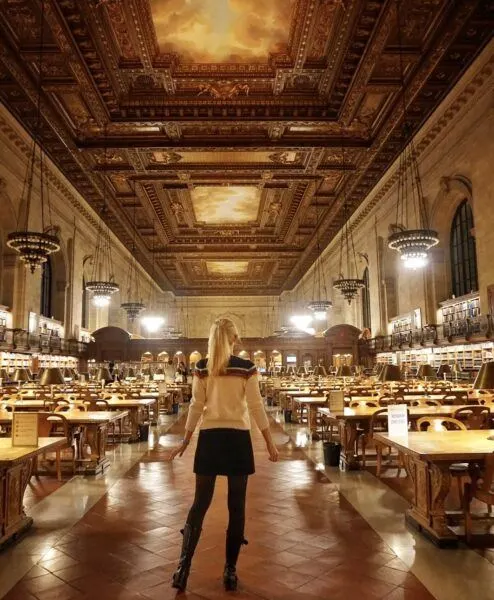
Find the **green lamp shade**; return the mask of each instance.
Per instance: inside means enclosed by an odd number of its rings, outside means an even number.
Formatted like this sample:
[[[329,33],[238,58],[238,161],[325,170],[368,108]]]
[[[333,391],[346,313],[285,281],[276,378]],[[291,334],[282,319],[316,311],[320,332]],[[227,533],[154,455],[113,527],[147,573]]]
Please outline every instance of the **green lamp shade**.
[[[348,365],[344,365],[337,368],[336,377],[351,377],[352,375],[352,371],[350,366]]]
[[[28,370],[24,368],[17,368],[14,373],[13,380],[19,382],[23,382],[30,381],[31,378],[30,378]]]
[[[419,368],[417,374],[418,378],[422,379],[427,377],[430,378],[435,378],[436,376],[436,372],[432,366],[433,365],[427,364],[422,364]]]

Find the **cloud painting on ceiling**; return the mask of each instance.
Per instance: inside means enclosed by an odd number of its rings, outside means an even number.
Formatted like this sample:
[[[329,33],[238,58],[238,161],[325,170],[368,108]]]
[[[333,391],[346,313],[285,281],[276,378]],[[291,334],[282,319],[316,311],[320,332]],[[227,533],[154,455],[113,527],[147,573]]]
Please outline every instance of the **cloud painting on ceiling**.
[[[191,192],[191,198],[195,215],[197,222],[209,224],[226,224],[247,223],[256,221],[258,216],[261,192],[257,186],[239,186],[235,185],[225,186],[202,186],[198,185]]]
[[[217,276],[222,276],[220,277],[235,275],[235,276],[242,275],[247,275],[248,267],[248,261],[207,261],[206,263],[208,272],[210,275]]]
[[[150,0],[152,15],[159,47],[161,53],[177,53],[183,62],[210,63],[236,63],[267,62],[270,53],[277,53],[286,51],[295,0]]]

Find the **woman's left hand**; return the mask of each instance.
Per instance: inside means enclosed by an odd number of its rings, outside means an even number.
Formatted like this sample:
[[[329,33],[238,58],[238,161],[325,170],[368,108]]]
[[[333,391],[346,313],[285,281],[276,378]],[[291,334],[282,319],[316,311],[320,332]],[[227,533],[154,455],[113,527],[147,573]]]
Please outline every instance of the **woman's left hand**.
[[[169,460],[171,461],[178,455],[180,458],[188,447],[188,443],[183,443],[178,446],[174,448],[171,452],[169,456]]]

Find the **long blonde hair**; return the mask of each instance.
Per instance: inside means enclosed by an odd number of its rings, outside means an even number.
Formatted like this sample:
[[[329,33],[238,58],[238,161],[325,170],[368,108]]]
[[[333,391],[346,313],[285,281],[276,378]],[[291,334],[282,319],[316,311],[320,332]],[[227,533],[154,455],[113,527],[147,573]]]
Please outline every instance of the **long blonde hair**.
[[[228,364],[234,342],[239,339],[238,331],[234,322],[227,318],[219,318],[211,325],[208,343],[208,354],[207,367],[209,376],[217,376],[225,373],[226,368]]]

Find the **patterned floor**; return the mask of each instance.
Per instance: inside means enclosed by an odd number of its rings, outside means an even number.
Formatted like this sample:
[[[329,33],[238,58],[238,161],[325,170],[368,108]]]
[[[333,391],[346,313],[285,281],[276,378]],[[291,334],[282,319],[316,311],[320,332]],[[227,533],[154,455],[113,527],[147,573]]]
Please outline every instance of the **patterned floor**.
[[[170,578],[176,564],[181,542],[180,530],[192,499],[194,480],[192,469],[195,440],[184,457],[171,463],[165,460],[171,443],[179,439],[183,431],[183,419],[171,431],[174,435],[161,438],[167,445],[151,451],[114,486],[4,598],[8,600],[146,600],[221,598],[284,600],[344,599],[433,600],[431,595],[364,520],[338,492],[337,488],[306,458],[301,449],[294,447],[276,424],[271,425],[280,450],[280,461],[276,464],[269,463],[260,432],[253,435],[257,472],[249,480],[246,536],[250,542],[242,551],[238,567],[240,581],[239,592],[227,593],[222,590],[221,576],[224,560],[224,540],[227,517],[225,479],[219,477],[215,495],[194,560],[187,592],[178,594],[170,585]]]

